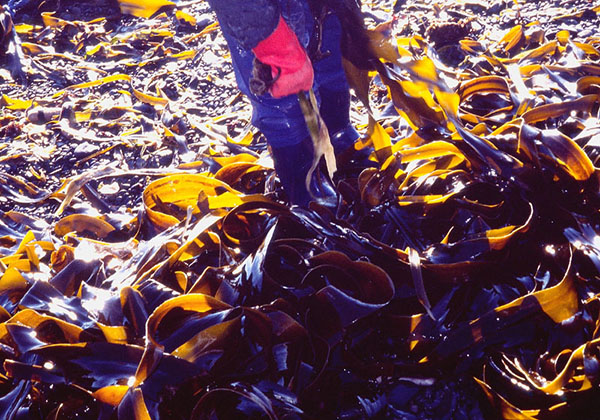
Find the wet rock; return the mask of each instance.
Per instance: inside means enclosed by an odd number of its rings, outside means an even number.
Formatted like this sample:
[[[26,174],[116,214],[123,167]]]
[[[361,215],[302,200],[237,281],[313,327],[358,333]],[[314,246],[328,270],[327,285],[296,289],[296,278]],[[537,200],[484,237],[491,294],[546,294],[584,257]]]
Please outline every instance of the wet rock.
[[[83,158],[99,150],[98,146],[88,142],[83,142],[78,145],[77,145],[73,151],[74,156],[77,158]]]

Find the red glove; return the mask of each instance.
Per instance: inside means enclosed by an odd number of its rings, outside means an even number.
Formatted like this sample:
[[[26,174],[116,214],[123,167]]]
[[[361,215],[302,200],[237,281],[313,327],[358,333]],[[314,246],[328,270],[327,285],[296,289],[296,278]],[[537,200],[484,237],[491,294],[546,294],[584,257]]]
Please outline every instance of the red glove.
[[[271,87],[270,92],[272,96],[278,98],[299,92],[303,90],[307,91],[312,88],[314,75],[311,61],[304,49],[299,42],[294,32],[289,28],[284,19],[280,17],[279,22],[273,33],[259,43],[253,50],[257,59],[263,63],[271,66],[271,72],[274,79],[279,75],[279,77]]]

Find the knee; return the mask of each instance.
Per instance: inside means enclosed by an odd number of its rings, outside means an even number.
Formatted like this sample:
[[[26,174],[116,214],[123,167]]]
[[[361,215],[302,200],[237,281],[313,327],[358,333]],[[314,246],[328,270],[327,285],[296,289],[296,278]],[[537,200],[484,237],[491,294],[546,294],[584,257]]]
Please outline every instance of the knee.
[[[263,98],[268,104],[252,101],[253,109],[252,123],[256,127],[263,133],[271,147],[284,147],[298,144],[308,137],[309,133],[302,113],[295,97],[290,97],[277,100],[270,98]]]

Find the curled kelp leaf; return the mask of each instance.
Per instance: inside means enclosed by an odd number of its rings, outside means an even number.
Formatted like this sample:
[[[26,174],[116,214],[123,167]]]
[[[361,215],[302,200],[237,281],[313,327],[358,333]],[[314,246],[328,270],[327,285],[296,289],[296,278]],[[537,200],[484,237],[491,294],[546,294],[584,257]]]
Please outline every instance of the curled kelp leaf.
[[[231,388],[218,388],[210,391],[199,400],[192,413],[192,418],[197,419],[221,419],[237,417],[249,417],[262,418],[273,420],[278,418],[270,399],[261,392],[258,388],[245,385],[240,383],[232,384]]]
[[[503,338],[504,331],[513,331],[533,322],[534,318],[547,319],[556,324],[563,322],[577,313],[579,306],[576,289],[571,274],[567,271],[565,277],[555,286],[520,297],[509,303],[499,306],[492,311],[458,328],[442,343],[438,345],[434,351],[425,358],[422,362],[439,360],[468,350],[482,352],[481,347],[493,342],[501,344],[514,345],[527,340],[525,336],[511,335],[511,341]]]
[[[76,214],[74,215],[70,215],[63,218],[55,224],[55,233],[60,236],[63,236],[70,232],[75,232],[83,236],[90,235],[98,239],[105,239],[109,234],[115,230],[115,227],[101,219],[94,217],[81,214]]]
[[[381,308],[392,299],[395,289],[390,277],[381,269],[367,262],[350,260],[346,255],[333,251],[329,251],[311,258],[310,261],[315,267],[308,272],[303,280],[303,285],[316,289],[315,297],[319,307],[311,308],[310,321],[317,327],[323,311],[338,318],[340,327],[346,327],[357,320],[367,316]],[[328,330],[325,334],[333,332]]]

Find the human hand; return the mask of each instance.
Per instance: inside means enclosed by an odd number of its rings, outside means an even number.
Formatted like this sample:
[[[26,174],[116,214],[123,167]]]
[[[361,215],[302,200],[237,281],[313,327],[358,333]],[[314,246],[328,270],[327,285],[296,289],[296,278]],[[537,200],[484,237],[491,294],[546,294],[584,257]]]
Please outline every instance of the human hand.
[[[259,43],[253,50],[257,59],[264,64],[271,66],[271,74],[273,78],[273,82],[269,91],[273,97],[278,98],[297,93],[301,91],[306,91],[311,90],[314,78],[314,74],[312,64],[306,52],[299,42],[295,34],[289,27],[281,16],[279,22],[273,33]]]

